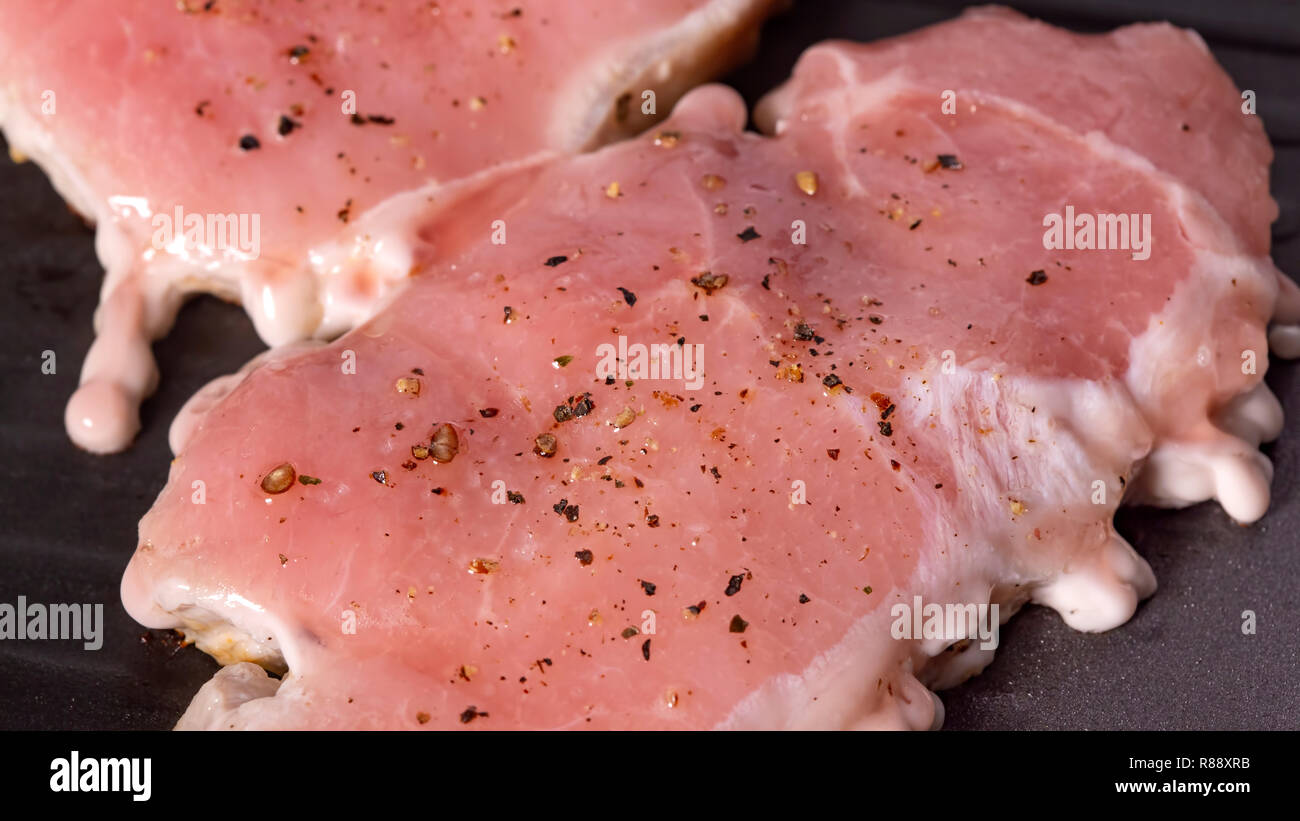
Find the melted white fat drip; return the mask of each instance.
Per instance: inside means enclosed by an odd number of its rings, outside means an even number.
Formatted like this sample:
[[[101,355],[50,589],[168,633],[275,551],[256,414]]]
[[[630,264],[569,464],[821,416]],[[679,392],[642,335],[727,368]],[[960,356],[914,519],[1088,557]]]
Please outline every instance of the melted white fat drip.
[[[238,712],[244,705],[261,699],[274,697],[281,686],[282,682],[271,677],[258,665],[246,662],[239,662],[222,668],[207,682],[201,687],[176,725],[175,730],[208,730],[231,729],[238,727]]]

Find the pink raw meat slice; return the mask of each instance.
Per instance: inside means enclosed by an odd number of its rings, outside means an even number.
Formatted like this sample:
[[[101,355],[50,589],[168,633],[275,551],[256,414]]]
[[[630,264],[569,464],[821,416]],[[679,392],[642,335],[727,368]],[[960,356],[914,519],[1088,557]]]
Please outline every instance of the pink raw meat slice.
[[[1074,628],[1099,631],[1123,623],[1156,583],[1147,564],[1111,528],[1113,510],[1137,483],[1151,500],[1175,504],[1217,495],[1234,518],[1250,522],[1267,506],[1268,465],[1254,445],[1276,434],[1281,416],[1261,380],[1279,281],[1258,232],[1275,211],[1259,181],[1269,158],[1262,127],[1235,105],[1236,92],[1190,34],[1165,26],[1129,28],[1105,37],[1067,36],[1009,14],[981,12],[888,44],[818,46],[762,110],[776,137],[745,133],[742,101],[720,86],[690,93],[661,130],[591,155],[534,165],[426,211],[416,243],[422,270],[377,317],[325,348],[273,356],[204,396],[177,426],[179,453],[122,584],[127,609],[149,627],[176,627],[227,666],[197,696],[180,727],[589,728],[932,727],[943,711],[925,687],[947,687],[987,665],[992,651],[972,634],[898,635],[898,607],[999,604],[1004,619],[1027,601],[1050,605]],[[1068,87],[1091,48],[1124,56],[1136,45],[1224,92],[1181,131],[1177,85],[1116,86],[1147,105],[1115,106],[1111,123],[1062,119],[1050,87]],[[1069,205],[1079,213],[1149,213],[1151,252],[1045,249],[1043,219]],[[1252,173],[1222,181],[1184,179],[1117,140],[1166,125],[1200,153],[1204,142]],[[612,351],[654,344],[660,362],[691,351],[700,372],[604,372]],[[934,82],[918,69],[939,46],[954,79]],[[1019,61],[1043,39],[1054,57],[1030,73]],[[997,49],[949,49],[963,32]],[[1255,216],[1221,217],[1219,199]],[[953,114],[940,108],[948,87],[959,89]],[[287,674],[277,681],[249,661]]]
[[[65,419],[73,440],[99,453],[125,448],[138,428],[137,406],[158,380],[148,343],[167,331],[185,294],[203,290],[242,301],[268,344],[337,335],[368,315],[377,301],[414,268],[405,219],[459,178],[583,149],[645,129],[652,102],[664,112],[684,90],[733,64],[749,50],[772,0],[554,1],[538,0],[303,4],[242,0],[161,5],[143,0],[49,3],[17,0],[7,3],[0,33],[0,120],[14,153],[38,161],[67,200],[97,226],[97,250],[107,270],[92,348]],[[185,236],[190,218],[201,220],[206,230]]]

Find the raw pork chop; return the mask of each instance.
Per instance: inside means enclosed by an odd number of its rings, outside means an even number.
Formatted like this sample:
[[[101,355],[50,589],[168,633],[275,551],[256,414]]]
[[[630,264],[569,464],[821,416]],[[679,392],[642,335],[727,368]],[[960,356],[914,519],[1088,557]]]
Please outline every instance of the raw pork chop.
[[[378,299],[414,268],[406,217],[456,180],[553,153],[582,150],[648,126],[646,89],[665,112],[681,92],[738,60],[750,47],[772,0],[606,0],[596,3],[551,0],[342,2],[319,5],[242,0],[188,0],[165,7],[147,0],[48,3],[37,0],[12,0],[0,32],[0,120],[15,155],[34,158],[75,208],[97,224],[97,249],[107,272],[96,322],[98,333],[65,419],[74,442],[97,453],[125,448],[138,429],[138,404],[158,380],[148,344],[170,328],[183,295],[200,290],[243,301],[263,339],[271,345],[343,332],[368,315]],[[186,236],[191,215],[208,227]]]
[[[122,586],[127,609],[146,626],[177,628],[227,666],[202,689],[179,726],[225,728],[746,728],[935,727],[943,712],[931,692],[981,670],[992,654],[970,631],[898,637],[897,606],[999,604],[1003,619],[1027,601],[1052,606],[1075,628],[1100,631],[1123,623],[1156,584],[1148,565],[1112,529],[1112,513],[1137,484],[1147,500],[1180,504],[1215,496],[1243,523],[1264,512],[1270,468],[1255,446],[1278,432],[1281,412],[1260,380],[1279,280],[1267,254],[1269,148],[1258,120],[1239,113],[1237,91],[1192,34],[1159,24],[1084,38],[1001,12],[985,11],[880,45],[815,47],[762,110],[776,137],[742,132],[746,110],[733,91],[711,86],[689,94],[661,130],[591,155],[531,166],[424,215],[416,251],[423,269],[382,313],[328,347],[272,357],[196,402],[166,488],[145,520]],[[1077,212],[1150,214],[1150,258],[1122,250],[1046,250],[1043,220],[1071,205]],[[1216,177],[1177,157],[1211,156],[1235,172]],[[636,345],[660,345],[653,371],[642,371]],[[663,369],[689,350],[700,371]],[[504,245],[488,240],[493,221],[506,228]],[[957,108],[943,113],[943,90],[956,90]]]

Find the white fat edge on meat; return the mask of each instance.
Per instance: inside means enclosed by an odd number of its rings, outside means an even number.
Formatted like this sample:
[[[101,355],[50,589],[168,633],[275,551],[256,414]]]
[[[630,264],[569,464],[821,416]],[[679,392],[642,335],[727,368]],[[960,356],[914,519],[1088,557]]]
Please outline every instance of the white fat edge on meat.
[[[788,0],[712,0],[667,28],[614,42],[581,71],[575,72],[557,99],[575,102],[571,111],[551,119],[548,143],[570,152],[587,151],[614,140],[628,137],[659,120],[661,115],[642,115],[642,90],[654,89],[656,111],[667,111],[705,76],[721,76],[748,58],[757,47],[759,25],[774,9],[788,4]],[[621,96],[627,109],[638,113],[623,123],[617,115]]]
[[[1117,627],[1132,615],[1139,599],[1153,593],[1156,583],[1148,566],[1111,528],[1110,521],[1123,493],[1119,480],[1150,447],[1151,435],[1124,386],[1073,379],[1040,379],[1006,376],[987,370],[960,366],[944,375],[936,360],[905,383],[902,413],[942,431],[948,441],[957,507],[950,507],[928,489],[915,493],[927,531],[913,576],[883,593],[881,604],[852,624],[843,640],[819,656],[799,675],[776,675],[745,698],[719,726],[723,728],[860,729],[928,729],[942,724],[943,706],[925,685],[943,689],[972,677],[991,661],[993,652],[976,641],[945,639],[896,639],[891,636],[891,606],[921,598],[924,603],[999,605],[999,622],[1004,622],[1028,600],[1054,607],[1073,628],[1094,631]],[[1093,481],[1106,476],[1106,501],[1093,505]],[[1039,528],[1048,532],[1051,543],[1034,541]],[[997,421],[988,427],[990,411]]]

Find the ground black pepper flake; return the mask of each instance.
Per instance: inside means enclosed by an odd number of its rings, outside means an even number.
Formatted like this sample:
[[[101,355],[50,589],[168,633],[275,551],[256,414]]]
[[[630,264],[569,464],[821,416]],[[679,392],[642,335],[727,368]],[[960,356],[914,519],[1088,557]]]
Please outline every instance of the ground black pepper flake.
[[[580,513],[580,509],[578,505],[569,505],[563,509],[563,514],[567,521],[571,522],[575,522],[579,519]]]
[[[810,602],[812,600],[805,594],[801,593],[798,599],[800,604],[805,604]]]
[[[749,624],[738,615],[734,615],[729,624],[729,632],[734,633],[744,633]]]
[[[651,582],[643,580],[639,580],[639,582],[647,596],[654,596],[657,588],[657,585]]]
[[[1048,278],[1044,270],[1034,270],[1025,281],[1031,285],[1035,286],[1040,285],[1046,282]]]
[[[621,632],[622,638],[627,639],[639,634],[639,630],[634,626],[630,626],[626,628]]]
[[[749,226],[736,236],[743,242],[748,242],[761,237],[761,235],[757,233],[753,226]]]
[[[582,417],[588,414],[596,407],[589,392],[583,394],[579,397],[572,396],[568,397],[565,403],[557,406],[553,412],[553,416],[557,423],[562,423],[574,418]]]
[[[277,133],[281,136],[287,136],[296,128],[300,127],[301,124],[291,119],[287,116],[281,115],[278,122],[277,129]]]
[[[553,511],[558,514],[563,515],[565,509],[568,503],[567,498],[562,498],[559,502],[552,506]]]
[[[799,322],[794,329],[794,338],[800,341],[809,341],[813,340],[815,336],[815,332],[812,327],[803,322]]]
[[[827,454],[830,459],[834,461],[838,460],[840,449],[827,449]]]
[[[730,577],[728,584],[723,593],[728,597],[736,595],[740,591],[745,578],[745,574],[738,574]]]
[[[650,647],[651,643],[651,639],[646,639],[643,643],[641,649],[643,657],[646,661],[650,661],[651,653]]]
[[[525,498],[521,493],[514,491],[507,491],[507,500],[513,504],[521,504],[525,503]]]
[[[837,375],[832,373],[826,376],[822,381],[824,386],[832,389],[842,384],[841,378]]]
[[[582,566],[587,566],[593,563],[594,558],[593,551],[586,549],[578,551],[574,552],[574,555]]]
[[[700,404],[694,404],[688,409],[692,412],[697,412],[701,409],[702,405]]]
[[[630,307],[636,305],[637,298],[635,294],[626,288],[619,286],[617,288],[622,294],[625,301]]]
[[[375,471],[370,474],[372,478],[376,481],[381,484],[386,484],[386,471],[381,470]]]
[[[882,421],[878,423],[880,431],[883,436],[890,437],[893,435],[892,424],[886,421]]]
[[[939,164],[942,168],[956,170],[961,170],[963,165],[956,155],[948,154],[938,154],[937,159]]]
[[[568,257],[564,255],[558,255],[548,258],[543,264],[548,267],[555,267],[567,261]]]
[[[471,705],[460,714],[460,720],[462,724],[467,724],[480,717],[484,718],[488,717],[489,714],[485,712],[479,712],[475,706]]]
[[[613,457],[608,455],[598,460],[597,464],[602,466],[606,464],[611,461]]]
[[[646,517],[646,522],[649,527],[656,528],[660,526],[660,518],[658,514],[651,514]]]
[[[909,225],[909,230],[914,230],[920,226],[922,222],[922,220],[918,218],[914,222]]]
[[[478,411],[479,415],[483,418],[492,418],[498,415],[500,409],[494,408],[485,408]]]
[[[244,151],[249,151],[261,148],[260,147],[260,142],[253,134],[248,134],[240,137],[238,144],[240,149]]]

